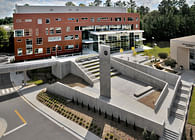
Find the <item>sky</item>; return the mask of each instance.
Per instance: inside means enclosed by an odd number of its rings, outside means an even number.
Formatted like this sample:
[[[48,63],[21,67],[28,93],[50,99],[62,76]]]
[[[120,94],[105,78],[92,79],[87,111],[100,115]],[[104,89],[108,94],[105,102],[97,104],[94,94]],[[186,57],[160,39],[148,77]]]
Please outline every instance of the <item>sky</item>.
[[[67,1],[71,1],[76,4],[82,3],[87,4],[95,0],[87,0],[89,1],[83,0],[0,0],[0,18],[9,17],[11,16],[12,17],[14,7],[15,9],[15,4],[22,5],[26,4],[26,3],[30,5],[55,5],[64,6]],[[135,1],[138,6],[142,5],[147,6],[152,10],[153,10],[157,9],[158,5],[161,1],[162,0],[135,0]],[[190,5],[192,5],[195,0],[187,0],[187,3]],[[112,2],[115,2],[119,0],[117,0],[112,0]],[[105,1],[106,0],[103,0],[103,4]],[[127,0],[121,0],[124,1],[129,1]]]

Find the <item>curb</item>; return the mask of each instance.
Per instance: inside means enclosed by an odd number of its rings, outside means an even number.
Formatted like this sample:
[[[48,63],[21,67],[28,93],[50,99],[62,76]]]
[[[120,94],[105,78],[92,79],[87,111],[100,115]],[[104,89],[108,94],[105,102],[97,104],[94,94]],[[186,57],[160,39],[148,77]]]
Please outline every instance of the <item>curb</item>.
[[[5,119],[1,118],[0,119],[0,139],[2,137],[5,132],[7,128],[7,123]]]

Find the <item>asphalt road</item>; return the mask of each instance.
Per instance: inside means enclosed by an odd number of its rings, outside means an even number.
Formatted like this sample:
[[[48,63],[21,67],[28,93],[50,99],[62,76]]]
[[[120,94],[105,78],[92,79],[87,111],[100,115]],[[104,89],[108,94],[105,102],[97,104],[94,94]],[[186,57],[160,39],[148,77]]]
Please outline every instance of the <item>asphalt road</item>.
[[[54,123],[35,110],[24,101],[18,94],[19,93],[15,93],[8,95],[4,96],[0,96],[0,117],[4,118],[7,122],[8,126],[6,132],[6,133],[20,126],[24,123],[21,118],[17,115],[15,111],[17,110],[22,117],[27,123],[27,125],[22,127],[11,133],[1,138],[3,140],[77,140],[77,138],[76,138]],[[1,88],[3,88],[2,84],[0,82]],[[9,79],[9,75],[7,75],[8,80]],[[4,85],[6,87],[11,85]]]

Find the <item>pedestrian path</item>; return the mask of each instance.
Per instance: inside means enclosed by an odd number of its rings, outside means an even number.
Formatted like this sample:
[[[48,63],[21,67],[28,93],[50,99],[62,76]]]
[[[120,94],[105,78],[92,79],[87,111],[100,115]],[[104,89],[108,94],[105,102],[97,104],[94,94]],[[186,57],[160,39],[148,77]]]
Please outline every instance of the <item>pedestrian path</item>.
[[[17,90],[21,87],[19,86],[15,86],[17,87],[13,87],[2,89],[0,89],[0,96],[2,96],[7,95],[12,93],[17,92]]]

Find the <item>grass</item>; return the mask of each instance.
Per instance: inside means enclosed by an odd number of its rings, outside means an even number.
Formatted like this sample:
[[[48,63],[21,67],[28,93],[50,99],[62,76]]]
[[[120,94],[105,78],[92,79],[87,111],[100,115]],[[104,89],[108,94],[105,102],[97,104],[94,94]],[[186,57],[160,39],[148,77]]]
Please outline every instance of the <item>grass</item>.
[[[154,49],[144,51],[143,53],[142,51],[143,54],[149,56],[153,56],[158,57],[158,54],[161,53],[167,53],[169,57],[170,53],[170,48],[168,47],[164,48],[160,48],[156,46],[157,47],[152,48]]]
[[[195,125],[195,89],[194,87],[191,99],[190,107],[189,111],[188,122],[190,124]]]
[[[34,84],[38,85],[43,84],[43,80],[33,80],[35,81],[31,80],[26,83],[33,84]]]

